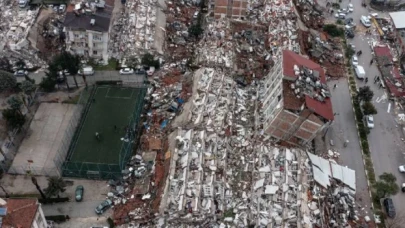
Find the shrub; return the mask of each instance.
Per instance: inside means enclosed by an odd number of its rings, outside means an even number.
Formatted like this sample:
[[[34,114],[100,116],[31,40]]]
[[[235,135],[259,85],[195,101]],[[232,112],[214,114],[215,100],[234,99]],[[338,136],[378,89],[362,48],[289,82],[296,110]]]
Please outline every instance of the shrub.
[[[324,24],[323,30],[331,36],[333,37],[337,37],[342,36],[344,35],[344,31],[343,29],[338,27],[334,24],[326,24],[325,26]]]

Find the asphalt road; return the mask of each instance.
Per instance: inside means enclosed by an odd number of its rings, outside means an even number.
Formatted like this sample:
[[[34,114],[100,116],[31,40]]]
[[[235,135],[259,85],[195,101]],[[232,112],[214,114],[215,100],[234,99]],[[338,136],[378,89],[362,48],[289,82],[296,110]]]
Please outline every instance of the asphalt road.
[[[379,86],[373,83],[375,75],[381,76],[376,64],[370,65],[370,61],[372,57],[371,48],[369,42],[379,40],[375,30],[372,35],[365,35],[366,28],[361,23],[359,18],[363,15],[368,15],[375,12],[367,8],[361,7],[361,1],[350,1],[354,6],[354,12],[347,16],[352,17],[357,25],[356,31],[356,35],[350,42],[356,46],[356,50],[362,50],[362,54],[359,59],[359,64],[364,66],[369,82],[367,83],[357,80],[357,87],[368,85],[373,90],[374,94],[373,103],[379,113],[374,116],[375,126],[371,131],[368,138],[370,149],[375,171],[377,177],[385,172],[394,174],[397,178],[398,186],[405,182],[405,175],[398,172],[398,166],[405,164],[404,153],[401,149],[405,146],[402,140],[404,137],[395,119],[396,115],[403,112],[397,107],[393,101],[388,100],[387,91],[379,88]],[[353,118],[353,113],[347,114],[348,108],[352,108],[348,100],[347,79],[341,79],[338,84],[339,89],[331,93],[334,95],[333,102],[334,112],[339,113],[333,127],[332,133],[340,133],[332,136],[336,140],[338,135],[352,139],[351,141],[356,141],[356,143],[350,143],[349,147],[351,151],[348,155],[345,150],[341,151],[341,159],[343,164],[347,164],[349,168],[354,168],[356,171],[357,188],[364,189],[363,172],[363,166],[359,149],[357,131],[354,137],[355,128],[349,125],[354,125]],[[397,210],[397,214],[405,212],[405,198],[400,191],[397,195],[393,196],[395,206]],[[340,7],[345,7],[349,4],[349,0],[343,0]],[[387,13],[377,12],[381,16],[387,16]],[[335,20],[331,14],[329,20]],[[357,144],[354,148],[352,144]]]
[[[91,201],[75,202],[75,201],[63,203],[47,204],[42,205],[42,208],[45,216],[56,215],[69,215],[69,217],[74,218],[83,218],[98,217],[96,213],[95,212],[95,208],[104,200],[93,200],[95,201]],[[100,216],[104,217],[108,217],[111,213],[112,209],[108,209],[103,215]]]

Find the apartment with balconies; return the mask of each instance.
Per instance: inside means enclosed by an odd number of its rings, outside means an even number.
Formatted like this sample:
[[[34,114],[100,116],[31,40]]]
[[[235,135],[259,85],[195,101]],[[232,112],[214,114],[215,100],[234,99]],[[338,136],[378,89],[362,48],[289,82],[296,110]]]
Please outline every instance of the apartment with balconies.
[[[67,11],[64,23],[66,38],[66,48],[69,52],[90,58],[92,58],[97,61],[98,60],[105,64],[108,64],[108,44],[112,13],[114,6],[114,0],[94,0],[70,5],[67,9]]]
[[[272,69],[265,78],[264,91],[262,98],[262,117],[261,119],[264,131],[276,141],[281,142],[285,142],[291,145],[304,145],[312,141],[315,137],[329,126],[334,118],[329,89],[326,83],[326,78],[325,73],[321,66],[315,63],[307,58],[289,50],[284,50],[281,58],[275,64]]]

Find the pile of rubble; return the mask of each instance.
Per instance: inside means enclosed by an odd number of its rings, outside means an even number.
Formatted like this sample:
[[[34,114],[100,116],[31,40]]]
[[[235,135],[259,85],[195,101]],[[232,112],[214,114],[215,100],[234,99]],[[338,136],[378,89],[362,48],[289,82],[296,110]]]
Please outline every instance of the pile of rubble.
[[[119,17],[114,20],[109,42],[109,52],[113,58],[120,59],[133,56],[137,57],[147,52],[156,52],[163,54],[164,33],[166,21],[166,17],[162,9],[166,8],[164,1],[154,0],[127,0]]]
[[[320,29],[323,27],[325,18],[324,19],[323,12],[326,12],[326,9],[325,9],[319,5],[316,1],[304,0],[296,0],[296,6],[297,10],[299,13],[302,21],[305,25],[306,27],[316,29]]]
[[[34,25],[36,19],[40,9],[28,10],[20,10],[17,4],[17,1],[5,1],[2,5],[0,12],[0,57],[6,57],[12,61],[19,59],[24,59],[28,65],[42,65],[43,61],[39,59],[35,50],[30,47],[30,43],[28,40],[28,35],[32,29],[36,30],[37,29]]]

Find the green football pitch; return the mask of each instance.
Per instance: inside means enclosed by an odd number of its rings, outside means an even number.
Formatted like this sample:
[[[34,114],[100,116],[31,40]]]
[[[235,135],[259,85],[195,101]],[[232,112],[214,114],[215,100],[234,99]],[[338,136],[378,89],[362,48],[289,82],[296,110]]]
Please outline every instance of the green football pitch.
[[[142,89],[138,88],[112,87],[104,87],[100,86],[95,88],[94,94],[90,99],[87,111],[82,118],[85,118],[78,127],[76,141],[72,149],[72,153],[70,161],[75,162],[84,162],[110,164],[117,164],[119,161],[119,156],[123,142],[121,138],[125,137],[126,133],[126,129],[135,115],[141,115],[134,113],[143,100],[141,96]],[[98,132],[100,137],[96,138],[96,132]]]

